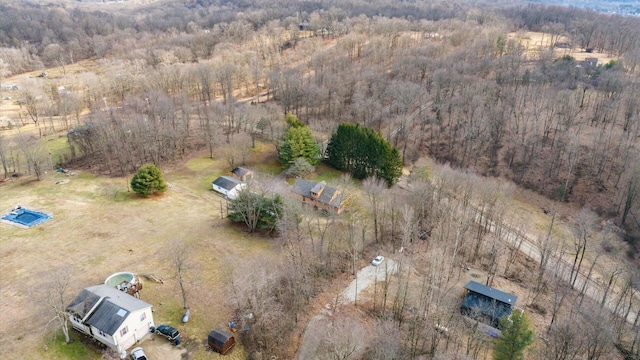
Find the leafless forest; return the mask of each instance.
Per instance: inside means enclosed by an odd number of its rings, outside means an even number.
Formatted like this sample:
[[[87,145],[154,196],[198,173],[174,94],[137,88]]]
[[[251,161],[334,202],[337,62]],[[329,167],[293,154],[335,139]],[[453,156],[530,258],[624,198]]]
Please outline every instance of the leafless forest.
[[[374,179],[364,180],[343,217],[296,216],[309,210],[287,201],[278,236],[286,255],[273,269],[258,265],[254,274],[230,274],[236,308],[259,315],[242,341],[249,358],[292,358],[316,300],[340,274],[353,273],[373,248],[404,249],[398,275],[376,285],[370,300],[359,308],[376,326],[367,338],[345,322],[333,321],[317,357],[323,359],[414,359],[477,359],[490,353],[491,339],[458,314],[459,296],[454,289],[466,267],[482,269],[491,285],[497,278],[527,294],[521,305],[535,316],[537,337],[528,357],[538,359],[638,359],[640,345],[638,308],[640,229],[640,19],[559,7],[464,1],[259,1],[191,0],[125,4],[111,7],[67,3],[45,5],[23,2],[0,3],[0,73],[3,97],[10,96],[19,109],[1,125],[4,129],[34,123],[41,134],[68,131],[69,150],[49,164],[43,144],[35,138],[9,138],[0,133],[0,156],[5,177],[17,171],[38,175],[51,165],[98,168],[103,175],[129,175],[146,162],[169,166],[197,150],[206,149],[210,157],[225,158],[231,167],[241,163],[256,139],[277,143],[284,134],[283,114],[291,112],[311,128],[318,143],[325,143],[340,123],[351,122],[376,129],[400,150],[406,168],[427,157],[434,161],[414,167],[403,187],[388,188]],[[556,240],[554,207],[546,209],[552,225],[530,241],[541,255],[534,263],[518,252],[528,232],[526,219],[518,219],[507,207],[517,185],[577,210],[566,220],[572,230],[569,243]],[[15,89],[5,79],[28,72],[42,73],[51,68],[62,70],[60,76],[33,77]],[[588,296],[591,278],[597,278],[597,296]],[[583,59],[599,54],[611,60],[595,63]],[[605,259],[620,266],[598,268]],[[543,34],[539,44],[529,34]],[[75,70],[90,61],[89,70]],[[432,324],[447,324],[445,332]],[[426,228],[430,235],[417,237]]]

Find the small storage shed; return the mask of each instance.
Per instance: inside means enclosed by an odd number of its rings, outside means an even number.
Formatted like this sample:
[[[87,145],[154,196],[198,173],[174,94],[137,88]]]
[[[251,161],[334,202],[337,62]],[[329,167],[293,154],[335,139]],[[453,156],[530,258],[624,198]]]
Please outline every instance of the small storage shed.
[[[497,328],[502,317],[510,315],[517,299],[516,295],[510,294],[474,281],[469,281],[465,286],[467,293],[462,302],[460,310],[463,315],[468,316]]]
[[[250,170],[246,168],[240,167],[235,167],[231,172],[232,176],[237,179],[243,182],[248,182],[253,179],[254,175],[253,171]]]
[[[214,329],[209,333],[208,338],[208,345],[215,351],[223,355],[227,353],[234,347],[235,343],[235,338],[223,331],[218,329]]]
[[[232,200],[236,198],[238,194],[246,185],[246,184],[239,180],[228,176],[221,176],[212,182],[213,190],[214,190],[222,194],[226,197]]]

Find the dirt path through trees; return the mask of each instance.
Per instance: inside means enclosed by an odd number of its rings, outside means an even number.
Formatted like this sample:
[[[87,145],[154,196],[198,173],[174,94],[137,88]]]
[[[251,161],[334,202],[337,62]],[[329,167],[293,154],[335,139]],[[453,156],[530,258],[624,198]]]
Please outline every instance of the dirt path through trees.
[[[357,296],[375,282],[384,280],[398,271],[398,266],[396,262],[387,258],[383,263],[377,266],[368,265],[358,271],[356,277],[338,296],[334,304],[329,303],[325,305],[321,312],[312,318],[307,325],[302,340],[298,353],[298,359],[305,359],[312,358],[319,344],[323,341],[322,330],[326,327],[328,322],[333,321],[334,314],[338,312],[340,306],[344,306],[352,303],[357,302]],[[361,338],[361,345],[366,344],[365,338]],[[356,344],[350,344],[355,348],[361,348]],[[358,340],[352,338],[352,342]]]

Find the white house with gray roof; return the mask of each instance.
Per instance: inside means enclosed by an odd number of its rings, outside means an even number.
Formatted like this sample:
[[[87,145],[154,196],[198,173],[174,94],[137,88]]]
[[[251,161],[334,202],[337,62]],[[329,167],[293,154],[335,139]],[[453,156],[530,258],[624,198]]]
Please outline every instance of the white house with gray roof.
[[[150,333],[150,328],[155,326],[151,309],[152,305],[137,298],[108,285],[103,284],[83,289],[67,307],[66,310],[69,314],[74,329],[91,337],[120,353],[125,351]]]
[[[212,182],[213,190],[218,192],[230,199],[235,199],[238,195],[240,191],[246,187],[246,183],[243,182],[235,178],[227,176],[221,176]]]

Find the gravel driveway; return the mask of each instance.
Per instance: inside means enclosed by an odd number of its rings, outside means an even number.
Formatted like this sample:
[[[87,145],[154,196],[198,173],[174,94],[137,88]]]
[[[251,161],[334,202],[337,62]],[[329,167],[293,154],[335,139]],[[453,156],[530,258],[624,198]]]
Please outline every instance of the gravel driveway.
[[[331,329],[331,319],[334,315],[343,317],[348,314],[340,314],[337,309],[333,309],[333,304],[326,304],[323,310],[311,319],[307,325],[296,359],[317,359],[324,358],[318,352],[319,347],[323,346],[322,340],[327,337],[326,333],[327,329]],[[380,265],[374,266],[370,264],[359,270],[354,280],[340,293],[339,300],[339,305],[346,305],[354,302],[359,294],[366,289],[376,281],[384,281],[387,276],[396,273],[398,267],[396,262],[390,259],[385,259]],[[363,338],[358,338],[359,344],[355,345],[354,352],[356,353],[363,349],[367,341]],[[355,321],[351,326],[356,327],[361,326]]]
[[[356,278],[350,283],[348,287],[344,289],[340,295],[340,304],[347,304],[355,301],[358,294],[376,281],[384,281],[387,275],[393,275],[397,270],[397,262],[387,258],[382,263],[377,266],[369,265],[358,271]]]

